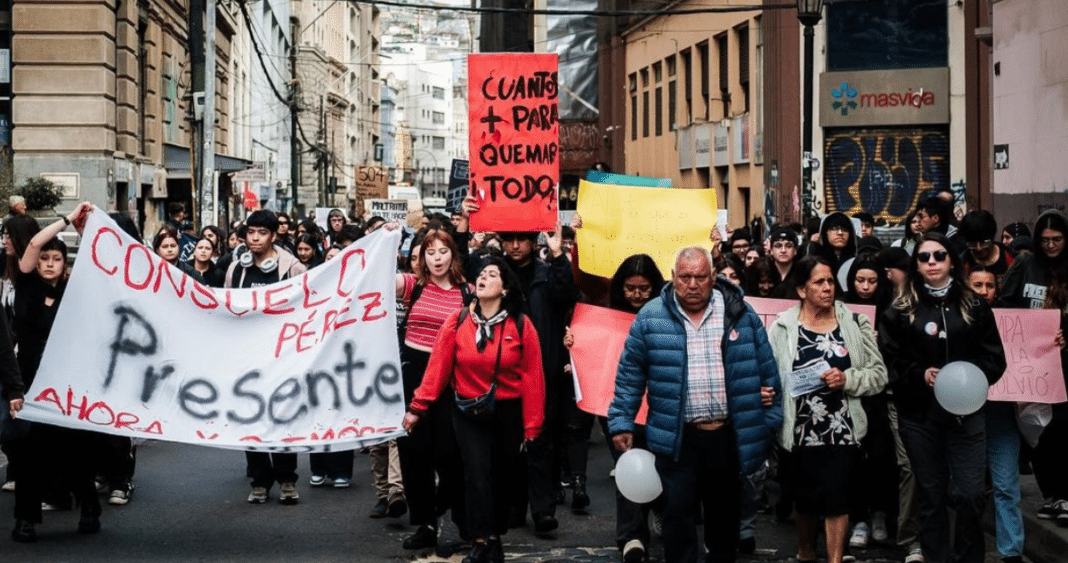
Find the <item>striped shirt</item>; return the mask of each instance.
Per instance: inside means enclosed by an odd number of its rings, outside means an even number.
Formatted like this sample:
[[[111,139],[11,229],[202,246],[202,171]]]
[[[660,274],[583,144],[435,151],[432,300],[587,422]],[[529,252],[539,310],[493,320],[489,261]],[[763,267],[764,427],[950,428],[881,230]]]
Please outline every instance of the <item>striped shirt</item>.
[[[723,340],[725,309],[722,294],[717,290],[713,290],[710,302],[703,314],[700,323],[695,324],[686,312],[679,307],[677,300],[673,299],[674,304],[682,315],[687,336],[686,347],[687,354],[686,399],[684,415],[685,421],[695,423],[725,420],[728,415],[724,367],[721,344]]]
[[[458,286],[445,289],[431,282],[427,284],[416,302],[409,304],[404,344],[412,348],[428,352],[432,351],[439,331],[449,315],[463,306],[463,296]],[[408,300],[412,294],[416,281],[415,275],[405,274],[404,301]]]

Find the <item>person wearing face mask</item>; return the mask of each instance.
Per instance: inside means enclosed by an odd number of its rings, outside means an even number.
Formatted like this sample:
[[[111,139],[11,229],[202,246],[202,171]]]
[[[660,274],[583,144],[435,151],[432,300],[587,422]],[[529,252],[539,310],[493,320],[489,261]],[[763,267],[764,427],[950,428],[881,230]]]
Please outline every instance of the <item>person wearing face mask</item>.
[[[918,515],[921,528],[919,549],[925,562],[942,563],[952,560],[963,563],[983,563],[985,551],[982,517],[985,500],[984,482],[986,467],[986,423],[983,409],[963,417],[946,411],[935,398],[933,387],[942,367],[953,361],[968,361],[980,369],[990,385],[996,383],[1006,370],[1005,352],[992,310],[965,285],[961,261],[944,235],[932,231],[921,237],[910,265],[908,285],[881,319],[878,328],[880,348],[892,373],[893,395],[899,417],[899,430],[916,475]],[[955,511],[955,529],[950,527],[949,508]]]
[[[397,441],[404,490],[403,495],[395,492],[385,499],[387,514],[397,518],[409,509],[409,522],[418,529],[403,540],[403,548],[415,550],[437,547],[439,510],[451,509],[451,516],[464,537],[468,535],[463,476],[459,448],[453,430],[453,397],[447,393],[421,410],[421,423]],[[463,276],[462,261],[456,241],[444,230],[430,230],[419,240],[416,273],[396,275],[397,298],[407,303],[408,313],[400,329],[403,337],[401,351],[403,385],[406,404],[411,402],[417,389],[423,384],[432,352],[441,332],[452,332],[447,320],[451,314],[470,303],[473,298],[472,289]],[[396,228],[391,223],[385,228]]]
[[[1062,365],[1068,365],[1068,353],[1064,345],[1063,333],[1068,323],[1068,253],[1066,249],[1068,234],[1068,215],[1052,208],[1040,214],[1034,225],[1036,252],[1017,255],[1016,260],[1005,275],[1000,294],[1002,301],[1009,307],[1038,309],[1043,308],[1060,310],[1060,328],[1054,342],[1061,350]],[[1032,460],[1036,480],[1045,502],[1038,512],[1038,518],[1057,521],[1061,525],[1068,525],[1068,482],[1064,477],[1068,472],[1068,460],[1063,453],[1068,443],[1068,402],[1052,405],[1052,419],[1042,432]],[[1016,238],[1016,242],[1023,238],[1022,234]],[[1062,370],[1062,378],[1067,373]]]

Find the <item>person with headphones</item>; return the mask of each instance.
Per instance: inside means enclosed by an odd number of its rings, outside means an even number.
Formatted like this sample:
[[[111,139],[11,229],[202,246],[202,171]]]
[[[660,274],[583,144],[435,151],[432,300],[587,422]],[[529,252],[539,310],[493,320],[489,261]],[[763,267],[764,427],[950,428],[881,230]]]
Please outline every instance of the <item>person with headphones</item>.
[[[267,285],[302,274],[307,270],[293,254],[273,243],[280,223],[275,213],[269,210],[257,210],[248,216],[245,222],[247,250],[241,253],[228,267],[225,278],[224,288],[249,288]],[[267,502],[269,488],[277,481],[280,485],[280,502],[284,504],[296,504],[300,498],[296,488],[297,453],[245,452],[252,481],[252,490],[247,500],[254,505]]]

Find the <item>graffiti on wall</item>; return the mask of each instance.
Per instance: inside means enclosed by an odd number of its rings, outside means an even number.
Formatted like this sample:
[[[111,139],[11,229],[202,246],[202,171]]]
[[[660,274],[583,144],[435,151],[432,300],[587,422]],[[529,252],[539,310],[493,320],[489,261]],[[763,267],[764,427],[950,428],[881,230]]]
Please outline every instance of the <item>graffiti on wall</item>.
[[[826,212],[840,211],[849,214],[865,211],[894,224],[903,220],[919,199],[927,194],[943,189],[949,189],[949,147],[948,136],[944,131],[936,129],[868,129],[833,132],[829,131],[825,143],[824,197]]]

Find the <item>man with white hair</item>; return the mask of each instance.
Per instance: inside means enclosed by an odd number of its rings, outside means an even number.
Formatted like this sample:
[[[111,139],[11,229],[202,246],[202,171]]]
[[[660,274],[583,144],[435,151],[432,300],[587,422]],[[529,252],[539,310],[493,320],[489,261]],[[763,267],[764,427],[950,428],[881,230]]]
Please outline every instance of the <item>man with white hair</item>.
[[[26,202],[24,197],[19,195],[12,195],[9,199],[9,217],[25,213],[26,209]]]
[[[778,368],[761,319],[743,299],[741,290],[724,280],[717,283],[710,253],[701,247],[687,247],[677,253],[671,280],[657,297],[643,307],[632,324],[618,368],[614,400],[609,407],[608,426],[615,447],[623,452],[632,448],[635,417],[648,390],[647,442],[663,485],[663,536],[666,563],[696,563],[700,552],[695,519],[699,501],[704,506],[704,541],[707,563],[733,563],[739,538],[741,475],[753,474],[765,461],[771,441],[783,419]],[[624,561],[639,561],[644,555],[644,546],[624,547]]]

